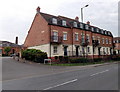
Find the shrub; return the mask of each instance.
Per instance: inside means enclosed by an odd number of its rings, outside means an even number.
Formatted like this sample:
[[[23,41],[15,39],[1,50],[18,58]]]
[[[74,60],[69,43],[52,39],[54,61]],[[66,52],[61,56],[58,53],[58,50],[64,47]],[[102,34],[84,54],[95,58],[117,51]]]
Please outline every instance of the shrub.
[[[11,51],[11,47],[6,47],[5,46],[4,51],[6,55],[7,57],[10,51]]]
[[[63,61],[63,56],[59,56],[60,63],[61,62]]]
[[[30,49],[25,49],[27,50],[23,50],[22,53],[22,58],[26,58],[24,59],[29,60],[39,63],[43,63],[45,61],[43,60],[47,58],[47,53],[40,51],[42,50]]]
[[[90,62],[90,60],[86,58],[73,58],[75,59],[70,59],[70,63],[85,63]]]
[[[55,60],[59,59],[58,58],[58,56],[55,56]]]
[[[92,61],[97,62],[102,61],[102,58],[94,58],[94,60]]]
[[[68,56],[64,56],[64,62],[67,63],[69,62],[69,57]]]

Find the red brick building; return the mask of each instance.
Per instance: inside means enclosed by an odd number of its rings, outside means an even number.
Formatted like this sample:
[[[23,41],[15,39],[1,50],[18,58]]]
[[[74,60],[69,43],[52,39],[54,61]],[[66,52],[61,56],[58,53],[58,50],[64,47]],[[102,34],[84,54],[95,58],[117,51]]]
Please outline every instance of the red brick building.
[[[116,52],[116,54],[120,54],[120,37],[114,37],[113,39],[114,47],[115,45],[114,49]]]
[[[7,53],[3,50],[7,47],[10,47],[11,50],[10,51],[8,54],[8,55],[18,53],[20,53],[23,48],[23,46],[22,45],[18,45],[18,37],[16,37],[15,43],[10,42],[6,41],[0,41],[0,56],[2,56],[2,54],[6,54]]]
[[[113,36],[111,32],[102,29],[91,25],[90,22],[84,23],[80,22],[78,17],[77,17],[74,19],[69,18],[62,16],[56,16],[40,12],[40,8],[38,6],[37,11],[37,12],[31,26],[25,41],[24,44],[24,46],[28,48],[32,48],[39,49],[45,52],[47,52],[48,56],[48,57],[61,56],[83,56],[87,57],[94,58],[102,57],[111,55],[113,52]]]

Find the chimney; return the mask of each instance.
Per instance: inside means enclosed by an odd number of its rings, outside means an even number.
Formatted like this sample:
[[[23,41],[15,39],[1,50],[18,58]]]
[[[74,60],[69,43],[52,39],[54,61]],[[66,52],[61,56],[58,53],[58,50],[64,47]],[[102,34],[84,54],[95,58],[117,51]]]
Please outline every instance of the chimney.
[[[75,19],[77,21],[79,21],[79,17],[77,15]]]
[[[90,22],[88,20],[87,24],[90,25]]]
[[[38,6],[36,10],[37,13],[41,12],[40,11],[40,7]]]
[[[18,37],[16,37],[15,42],[15,44],[18,44]]]

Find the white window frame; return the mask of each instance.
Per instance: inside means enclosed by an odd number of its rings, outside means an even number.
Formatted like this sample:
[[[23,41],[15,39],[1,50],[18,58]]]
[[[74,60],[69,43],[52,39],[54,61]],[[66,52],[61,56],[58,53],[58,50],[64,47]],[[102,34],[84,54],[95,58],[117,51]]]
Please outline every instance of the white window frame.
[[[100,44],[100,37],[98,37],[98,41]]]
[[[96,29],[97,33],[99,33],[99,28]]]
[[[75,41],[78,41],[79,39],[79,34],[77,33],[75,33]]]
[[[58,47],[57,46],[53,46],[53,53],[56,54],[58,53]]]
[[[52,22],[53,24],[57,24],[57,19],[56,18],[52,18]]]
[[[102,39],[102,43],[105,44],[105,41],[103,37]]]
[[[94,28],[92,27],[91,26],[91,31],[94,32]]]
[[[80,28],[83,29],[84,27],[84,26],[81,22],[80,24]]]
[[[108,39],[106,37],[106,44],[108,44]]]
[[[87,39],[89,43],[90,41],[90,37],[87,33],[86,37],[86,41]]]
[[[53,35],[54,39],[53,40],[54,42],[58,42],[58,32],[57,31],[53,31]]]
[[[67,40],[67,32],[63,32],[63,40]]]
[[[62,25],[65,26],[66,26],[66,21],[64,20],[62,20]]]
[[[89,30],[89,25],[85,25],[85,29],[88,30]]]
[[[81,33],[81,40],[83,44],[85,41],[85,34],[83,33]]]
[[[109,39],[109,44],[111,44],[111,39]]]
[[[73,23],[74,27],[77,27],[77,22],[75,22]]]

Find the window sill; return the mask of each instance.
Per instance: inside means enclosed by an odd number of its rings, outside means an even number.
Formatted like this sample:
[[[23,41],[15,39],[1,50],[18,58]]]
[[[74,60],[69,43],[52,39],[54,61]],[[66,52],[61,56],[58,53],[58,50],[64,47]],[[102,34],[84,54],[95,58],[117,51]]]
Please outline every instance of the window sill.
[[[53,55],[58,55],[58,53],[53,53]]]

